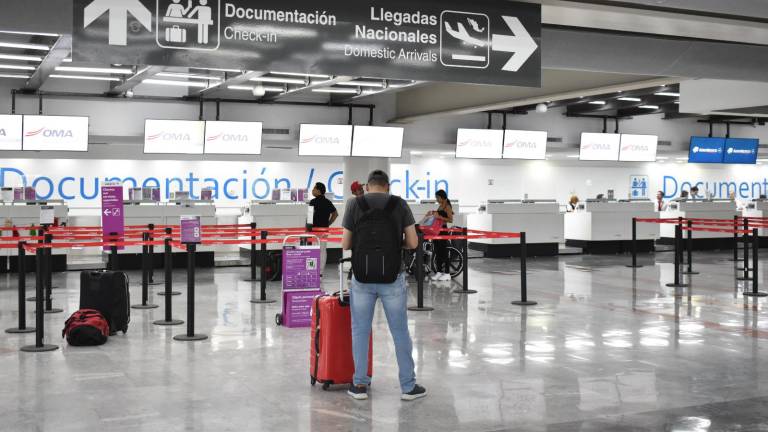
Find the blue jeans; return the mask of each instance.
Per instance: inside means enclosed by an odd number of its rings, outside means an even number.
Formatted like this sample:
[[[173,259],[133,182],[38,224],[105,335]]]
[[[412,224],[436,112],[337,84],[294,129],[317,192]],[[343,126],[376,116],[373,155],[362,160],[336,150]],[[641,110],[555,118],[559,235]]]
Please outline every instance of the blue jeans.
[[[351,296],[352,340],[355,369],[353,381],[355,385],[370,385],[370,379],[367,375],[369,341],[376,302],[380,297],[394,342],[399,371],[399,379],[402,393],[407,393],[413,390],[416,383],[414,362],[412,355],[413,349],[408,327],[407,312],[407,294],[405,277],[402,273],[395,282],[390,284],[376,284],[362,283],[353,278],[351,286]]]

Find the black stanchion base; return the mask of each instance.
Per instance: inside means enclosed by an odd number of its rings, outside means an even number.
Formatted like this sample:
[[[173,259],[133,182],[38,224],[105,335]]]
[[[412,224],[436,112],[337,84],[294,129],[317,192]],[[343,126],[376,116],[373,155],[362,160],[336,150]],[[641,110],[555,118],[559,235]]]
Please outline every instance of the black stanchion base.
[[[46,314],[50,314],[61,313],[63,312],[63,309],[55,308],[51,308],[53,309],[48,309],[44,310],[45,315]]]
[[[249,302],[256,304],[269,304],[276,303],[276,300],[268,299],[263,300],[259,299],[253,299]]]
[[[54,351],[60,348],[56,345],[44,345],[39,347],[35,345],[31,345],[29,346],[24,346],[20,348],[21,351],[26,352],[45,352]]]
[[[736,280],[741,281],[751,281],[754,279],[750,277],[746,277],[740,276],[741,277],[737,277]]]
[[[173,319],[169,321],[163,320],[157,320],[153,322],[154,325],[163,326],[171,326],[180,325],[184,323],[184,321],[182,320]]]
[[[627,265],[624,267],[631,268],[641,268],[645,266],[640,265]]]
[[[144,304],[140,304],[138,305],[132,305],[131,308],[134,309],[145,310],[150,309],[154,309],[159,307],[159,306],[154,304],[150,304],[142,305]]]
[[[670,283],[666,284],[667,287],[680,288],[688,287],[690,285],[688,284],[683,283],[677,284],[673,283]]]
[[[685,271],[681,273],[685,275],[696,275],[700,274],[699,272],[695,271]]]
[[[431,307],[423,307],[411,306],[413,307],[408,307],[408,310],[411,311],[432,311],[435,309]]]
[[[751,292],[744,292],[743,295],[749,297],[767,297],[768,295],[768,293],[762,292],[753,292],[749,291]]]
[[[171,291],[170,295],[173,296],[181,295],[181,292],[177,291]],[[164,296],[166,295],[165,291],[161,291],[161,292],[156,293],[157,295]]]
[[[478,292],[479,291],[473,290],[456,289],[452,291],[454,292],[452,293],[463,294],[474,294]]]
[[[5,332],[11,334],[16,334],[33,333],[37,330],[34,328],[27,327],[23,329],[18,328],[14,328],[6,329]]]
[[[174,340],[181,341],[200,341],[208,339],[208,336],[206,335],[199,334],[195,334],[191,336],[185,334],[183,335],[178,335],[173,337]]]
[[[514,301],[510,304],[521,306],[530,306],[537,305],[538,303],[534,301]]]

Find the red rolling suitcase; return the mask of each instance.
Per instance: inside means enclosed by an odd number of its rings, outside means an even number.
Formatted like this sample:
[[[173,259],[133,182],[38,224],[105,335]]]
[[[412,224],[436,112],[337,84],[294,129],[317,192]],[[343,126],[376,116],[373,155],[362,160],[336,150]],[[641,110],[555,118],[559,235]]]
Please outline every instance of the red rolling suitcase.
[[[327,390],[332,385],[352,383],[354,372],[354,364],[352,352],[351,318],[348,293],[336,293],[332,295],[318,296],[312,304],[312,314],[310,372],[312,386],[317,382],[323,384],[323,389]],[[372,336],[369,340],[368,367],[368,376],[372,376]],[[343,274],[343,264],[339,264],[342,289],[346,278]]]

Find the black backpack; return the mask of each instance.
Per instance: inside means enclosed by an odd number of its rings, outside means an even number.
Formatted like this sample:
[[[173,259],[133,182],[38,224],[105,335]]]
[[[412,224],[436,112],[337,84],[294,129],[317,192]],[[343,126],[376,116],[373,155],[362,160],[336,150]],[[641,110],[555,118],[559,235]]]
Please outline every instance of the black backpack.
[[[358,205],[363,214],[356,226],[353,236],[352,263],[353,272],[356,280],[363,283],[393,283],[399,275],[401,269],[402,253],[402,232],[393,217],[393,212],[400,203],[400,197],[391,196],[384,209],[370,207],[363,196],[356,199]]]

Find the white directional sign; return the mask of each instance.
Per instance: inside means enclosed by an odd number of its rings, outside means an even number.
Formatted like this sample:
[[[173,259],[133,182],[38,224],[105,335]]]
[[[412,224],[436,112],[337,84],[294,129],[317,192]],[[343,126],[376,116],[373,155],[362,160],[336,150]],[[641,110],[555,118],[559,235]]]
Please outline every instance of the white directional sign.
[[[138,0],[93,0],[84,10],[84,26],[87,27],[103,14],[108,13],[109,17],[108,39],[110,45],[127,46],[128,22],[128,15],[129,13],[137,19],[139,23],[149,30],[151,29],[152,17],[151,11]]]
[[[537,44],[522,24],[518,18],[509,16],[503,16],[504,21],[512,32],[513,36],[498,34],[493,34],[492,49],[495,51],[515,53],[503,66],[502,70],[514,72],[518,71],[522,66],[538,48]]]

